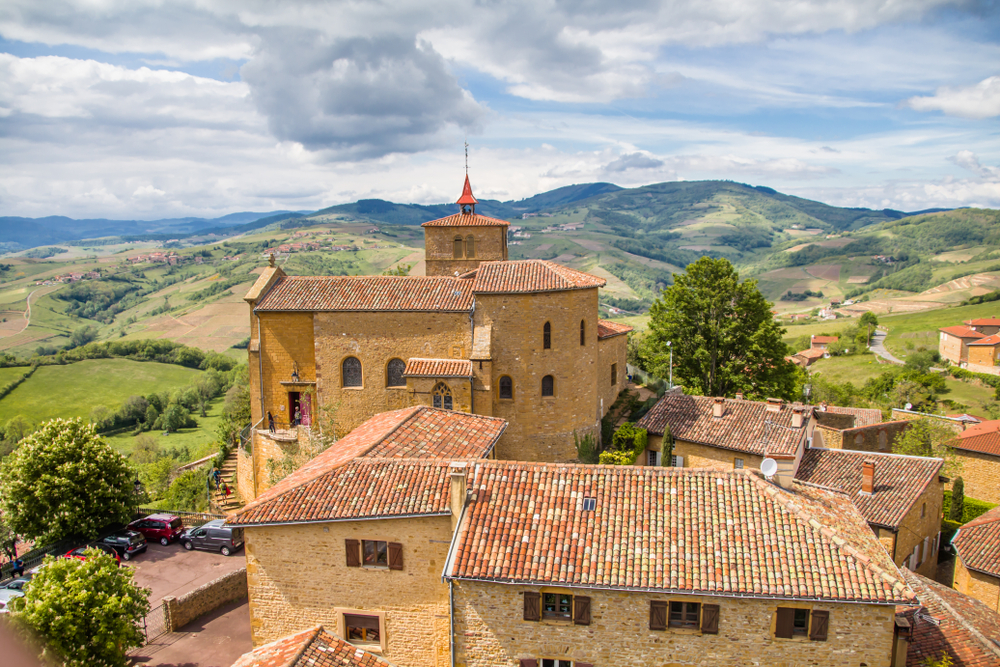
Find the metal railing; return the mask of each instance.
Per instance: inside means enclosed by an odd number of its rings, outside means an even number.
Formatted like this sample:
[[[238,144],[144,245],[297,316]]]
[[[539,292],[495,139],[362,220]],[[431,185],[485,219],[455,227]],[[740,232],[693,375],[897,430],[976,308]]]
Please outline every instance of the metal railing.
[[[217,519],[225,519],[226,515],[207,512],[193,512],[165,509],[139,508],[135,514],[135,519],[139,519],[154,514],[167,514],[179,517],[186,528],[201,526],[209,521]]]
[[[168,632],[165,613],[162,603],[152,609],[142,619],[145,638],[145,644],[149,644],[154,640]]]

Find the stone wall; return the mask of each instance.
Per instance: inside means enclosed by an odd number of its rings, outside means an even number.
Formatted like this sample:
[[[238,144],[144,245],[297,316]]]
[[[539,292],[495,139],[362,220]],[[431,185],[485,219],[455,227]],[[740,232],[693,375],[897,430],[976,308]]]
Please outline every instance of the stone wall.
[[[730,471],[734,469],[736,457],[743,459],[743,467],[759,469],[763,457],[752,454],[719,448],[683,440],[675,439],[672,455],[677,456],[683,456],[683,468],[702,468],[723,471]],[[649,435],[647,451],[662,451],[662,436]],[[645,465],[647,458],[645,453],[637,459],[637,464]]]
[[[288,396],[289,388],[280,383],[290,381],[293,370],[297,367],[300,381],[305,382],[316,382],[317,369],[314,348],[312,313],[268,313],[259,313],[261,332],[260,352],[263,369],[263,415],[270,411],[274,417],[278,428],[289,428],[291,418]],[[260,401],[260,394],[251,397],[251,402]],[[306,391],[307,387],[294,387],[294,391]],[[266,418],[261,426],[267,427]]]
[[[967,361],[967,348],[962,338],[943,332],[939,332],[939,352],[941,357],[949,360],[956,364]]]
[[[508,419],[509,425],[503,442],[498,444],[497,457],[501,459],[557,462],[575,460],[574,431],[579,437],[589,432],[599,438],[598,359],[597,321],[598,317],[598,290],[594,288],[543,293],[521,294],[477,295],[475,313],[476,327],[492,327],[492,378],[495,385],[503,375],[513,380],[514,399],[500,401],[495,391],[492,415]],[[541,397],[542,378],[547,375],[554,376],[554,397]],[[547,321],[551,324],[551,349],[543,349],[543,327]],[[581,319],[589,333],[581,346],[580,335]]]
[[[248,593],[247,580],[247,569],[245,568],[231,572],[179,597],[169,596],[162,598],[167,631],[176,632],[197,618],[229,602],[247,597]]]
[[[962,466],[961,470],[958,474],[963,478],[965,495],[979,500],[1000,504],[1000,457],[988,454],[958,449],[952,449]]]
[[[991,373],[996,374],[998,369],[996,368],[998,359],[1000,359],[1000,348],[992,346],[974,346],[968,346],[968,363],[966,367],[971,370],[974,367],[988,368]]]
[[[472,400],[472,385],[469,378],[453,377],[439,378],[416,377],[407,379],[406,389],[412,405],[420,405],[433,406],[433,392],[439,383],[443,383],[451,393],[453,410],[468,413],[472,412],[473,405]],[[476,406],[476,413],[483,414],[482,407],[490,408],[488,401]]]
[[[988,606],[992,610],[1000,612],[1000,579],[980,572],[970,570],[966,568],[960,556],[955,561],[954,579],[953,587],[960,592],[976,599]]]
[[[831,449],[842,449],[889,453],[892,449],[892,445],[896,437],[908,428],[909,420],[901,420],[872,425],[840,430],[818,424],[814,430],[812,446]]]
[[[245,504],[256,498],[257,494],[254,482],[253,459],[253,455],[241,448],[237,449],[237,491]]]
[[[601,417],[605,416],[625,386],[627,379],[627,335],[618,335],[598,340],[598,359],[597,372],[599,411]],[[612,383],[612,364],[616,364],[616,371],[614,381]],[[588,332],[589,336],[597,333]]]
[[[962,365],[963,368],[971,372],[996,375],[1000,374],[1000,366],[992,365],[978,364],[970,362]],[[970,350],[975,349],[979,349],[977,348],[970,348]]]
[[[331,632],[344,637],[343,614],[353,610],[361,614],[379,615],[383,618],[382,655],[393,663],[410,667],[446,667],[449,663],[449,610],[448,587],[440,580],[451,538],[451,516],[320,523],[270,527],[245,527],[245,535],[252,639],[255,647],[320,623]],[[403,544],[403,571],[346,566],[345,539],[394,541]]]
[[[474,227],[424,227],[426,272],[426,276],[454,276],[456,271],[460,274],[476,269],[482,261],[507,260],[507,226],[476,226]],[[465,241],[471,235],[475,241],[474,256],[466,257]],[[454,238],[461,238],[463,241],[461,257],[455,257],[454,248]]]
[[[940,531],[942,515],[944,483],[935,478],[915,502],[901,522],[895,540],[894,550],[889,551],[897,565],[910,567],[908,560],[915,546],[922,545],[918,562],[922,559],[922,564],[909,569],[932,579],[936,577],[938,558],[938,550],[934,548]],[[879,472],[876,458],[875,485],[879,485]]]
[[[893,606],[823,603],[799,603],[700,596],[673,596],[648,593],[579,589],[561,590],[591,597],[591,624],[585,626],[559,621],[523,621],[523,592],[548,589],[476,582],[461,581],[454,584],[456,665],[460,667],[517,667],[521,658],[556,658],[606,667],[634,667],[638,665],[758,665],[779,666],[822,665],[826,667],[889,667],[893,640],[894,610]],[[657,632],[649,629],[649,601],[672,599],[720,605],[719,634],[711,635],[695,630],[671,629]],[[781,639],[773,637],[774,612],[779,605],[830,611],[828,641],[811,641],[807,638]]]

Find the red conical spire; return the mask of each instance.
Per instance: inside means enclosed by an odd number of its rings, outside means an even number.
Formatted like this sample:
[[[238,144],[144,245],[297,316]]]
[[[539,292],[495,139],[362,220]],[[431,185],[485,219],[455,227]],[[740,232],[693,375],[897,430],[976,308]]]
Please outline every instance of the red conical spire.
[[[462,194],[456,203],[461,206],[472,205],[470,206],[475,206],[478,202],[474,196],[473,197],[471,186],[468,175],[466,177]]]

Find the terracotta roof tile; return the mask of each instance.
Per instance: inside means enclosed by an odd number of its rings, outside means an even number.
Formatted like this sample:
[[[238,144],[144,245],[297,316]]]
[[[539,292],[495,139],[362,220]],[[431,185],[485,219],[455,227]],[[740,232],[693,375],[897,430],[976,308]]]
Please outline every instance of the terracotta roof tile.
[[[855,428],[883,423],[883,419],[882,410],[875,408],[859,408],[834,406],[827,405],[825,411],[833,414],[852,415],[855,417]]]
[[[1000,431],[993,430],[988,432],[960,437],[946,443],[951,447],[955,449],[976,452],[996,456],[1000,456]]]
[[[631,590],[657,590],[720,595],[858,601],[877,603],[907,603],[913,598],[891,560],[862,517],[844,494],[796,483],[790,492],[767,482],[749,471],[722,472],[692,469],[483,461],[475,463],[470,497],[446,569],[446,577],[525,584],[573,585]],[[583,510],[585,498],[595,498],[595,510]]]
[[[1000,420],[985,420],[977,424],[973,424],[958,434],[958,438],[964,438],[1000,431]]]
[[[791,405],[783,404],[778,412],[768,411],[766,402],[734,399],[725,399],[723,417],[713,417],[713,397],[667,393],[637,424],[652,434],[662,435],[668,423],[672,437],[716,447],[759,455],[794,454],[806,439],[806,428],[791,428],[793,410]],[[804,406],[806,423],[811,406]]]
[[[811,338],[811,343],[828,344],[833,343],[838,341],[840,337],[836,336],[813,335]]]
[[[516,261],[497,261],[481,263],[477,269],[472,289],[474,293],[526,293],[571,290],[602,287],[607,283],[604,279],[548,261],[538,260],[518,260]]]
[[[1000,334],[994,334],[968,343],[969,346],[993,346],[1000,345]]]
[[[456,213],[456,214],[435,220],[423,223],[421,227],[456,227],[479,226],[509,226],[510,222],[478,214],[471,214]]]
[[[908,584],[918,597],[922,606],[915,609],[911,607],[896,616],[904,615],[911,624],[911,635],[906,661],[907,667],[924,667],[929,660],[938,661],[945,652],[953,658],[955,667],[993,667],[1000,664],[1000,615],[982,603],[951,588],[904,569],[903,574]]]
[[[264,311],[440,311],[464,312],[471,309],[473,300],[471,281],[448,277],[386,276],[332,276],[300,277],[283,277],[258,303],[257,309]]]
[[[411,358],[407,360],[404,376],[419,377],[463,377],[467,378],[473,375],[472,363],[470,360],[440,359]]]
[[[942,459],[832,449],[812,448],[805,451],[796,475],[798,480],[840,490],[848,496],[868,522],[890,528],[897,528],[910,509],[923,493],[927,486],[936,480],[943,464]],[[875,461],[875,477],[874,492],[870,495],[862,494],[862,465],[865,460]]]
[[[963,324],[971,326],[1000,326],[1000,318],[991,317],[989,318],[981,318],[964,321]]]
[[[231,667],[392,667],[390,663],[329,633],[320,625],[289,636],[262,646],[241,656]]]
[[[938,330],[961,338],[974,338],[978,339],[987,337],[983,334],[975,331],[965,326],[950,326],[952,327],[941,328]]]
[[[633,331],[633,327],[628,325],[608,320],[598,320],[598,339],[604,339],[623,334]]]
[[[1000,577],[1000,507],[991,510],[961,527],[952,542],[964,564],[967,568],[989,574],[995,577]]]
[[[364,458],[428,458],[441,459],[486,458],[506,428],[507,422],[502,418],[468,414],[453,411],[423,407],[412,417],[408,419],[366,453]]]
[[[827,354],[826,350],[818,348],[809,348],[811,349],[804,350],[797,353],[796,354],[803,357],[811,359],[818,359],[823,357]]]

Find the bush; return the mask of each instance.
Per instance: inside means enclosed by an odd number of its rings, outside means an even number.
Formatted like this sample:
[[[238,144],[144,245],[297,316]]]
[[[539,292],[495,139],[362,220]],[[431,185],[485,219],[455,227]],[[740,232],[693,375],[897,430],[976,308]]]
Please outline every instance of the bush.
[[[574,431],[574,441],[580,462],[587,464],[593,464],[599,462],[599,456],[596,441],[593,433],[587,433],[581,438]]]
[[[949,511],[947,516],[949,520],[957,522],[961,521],[964,513],[964,481],[962,477],[958,477],[954,482],[950,501]]]
[[[977,518],[998,505],[965,496],[963,505],[964,507],[962,517],[959,523],[964,524]],[[943,502],[943,515],[950,518],[950,511],[952,499],[952,491],[945,491]]]

